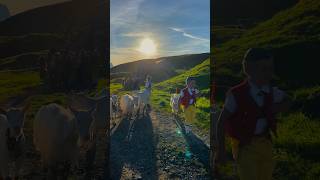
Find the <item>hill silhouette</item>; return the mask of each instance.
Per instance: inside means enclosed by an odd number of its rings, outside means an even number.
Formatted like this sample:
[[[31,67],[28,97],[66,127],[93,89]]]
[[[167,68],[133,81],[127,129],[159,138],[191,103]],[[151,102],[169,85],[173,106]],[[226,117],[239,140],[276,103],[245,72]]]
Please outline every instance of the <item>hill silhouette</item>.
[[[105,53],[105,43],[107,40],[105,31],[106,29],[106,14],[105,1],[99,0],[86,1],[82,0],[75,1],[70,1],[52,5],[45,6],[29,10],[10,17],[0,23],[0,69],[32,68],[38,65],[37,60],[39,56],[44,54],[51,49],[67,49],[77,51],[85,49],[86,50],[91,50],[96,49],[101,53]]]
[[[79,31],[79,29],[89,29],[92,24],[98,21],[99,16],[101,12],[99,12],[97,7],[102,5],[103,1],[99,0],[83,1],[70,1],[41,7],[37,8],[27,11],[21,13],[13,16],[0,23],[0,36],[15,36],[28,34],[33,33],[66,33],[73,30]]]
[[[201,54],[194,54],[177,56],[165,57],[154,59],[149,59],[141,60],[124,64],[122,64],[115,66],[111,69],[111,79],[120,78],[127,76],[132,76],[136,75],[144,78],[146,74],[152,75],[152,82],[159,82],[170,78],[192,68],[197,65],[201,63],[209,57],[209,53],[203,53]]]
[[[81,48],[85,48],[85,49],[102,46],[104,40],[108,40],[104,36],[105,36],[106,24],[106,17],[105,1],[99,0],[86,1],[80,0],[75,1],[70,1],[52,5],[37,8],[12,16],[4,21],[0,22],[0,36],[15,40],[21,40],[23,44],[26,38],[21,38],[21,36],[28,36],[31,34],[46,34],[46,36],[38,36],[34,39],[35,41],[29,50],[27,44],[19,45],[20,41],[16,41],[13,46],[11,40],[2,46],[10,46],[11,51],[15,52],[25,48],[25,52],[35,51],[33,47],[43,49],[43,45],[43,43],[37,43],[40,41],[46,41],[47,44],[44,47],[50,46],[51,39],[53,39],[52,47],[74,48],[78,49]],[[55,42],[57,41],[56,36],[58,36],[64,40],[57,45]]]

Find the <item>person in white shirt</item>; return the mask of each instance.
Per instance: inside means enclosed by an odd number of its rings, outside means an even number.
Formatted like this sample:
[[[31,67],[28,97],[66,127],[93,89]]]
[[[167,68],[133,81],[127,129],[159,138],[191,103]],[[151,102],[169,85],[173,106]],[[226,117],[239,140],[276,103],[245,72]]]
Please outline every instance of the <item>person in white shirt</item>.
[[[243,70],[247,76],[243,82],[233,87],[227,92],[224,106],[216,126],[216,137],[217,141],[215,145],[215,163],[217,164],[225,162],[225,131],[230,138],[232,153],[238,169],[240,179],[246,180],[250,179],[271,180],[274,166],[274,162],[272,152],[271,132],[276,136],[276,122],[275,113],[286,111],[290,108],[291,101],[287,94],[275,87],[270,86],[274,71],[274,64],[273,57],[268,50],[260,48],[251,48],[246,53],[243,60]],[[215,169],[217,166],[213,166]]]
[[[180,95],[179,104],[181,104],[183,108],[184,115],[186,123],[185,127],[186,131],[186,133],[189,133],[191,129],[187,124],[191,124],[192,122],[196,121],[196,109],[195,105],[196,101],[196,98],[200,95],[199,90],[195,89],[196,84],[196,80],[195,77],[188,77],[186,80],[186,86],[185,88],[181,90]]]

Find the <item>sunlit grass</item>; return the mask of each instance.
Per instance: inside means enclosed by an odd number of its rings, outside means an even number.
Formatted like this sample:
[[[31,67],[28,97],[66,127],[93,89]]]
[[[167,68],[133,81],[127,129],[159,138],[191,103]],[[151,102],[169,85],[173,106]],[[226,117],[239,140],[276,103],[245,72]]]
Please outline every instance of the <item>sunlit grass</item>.
[[[28,88],[32,88],[40,85],[40,80],[38,72],[0,72],[0,102],[2,102],[8,98],[20,95],[24,92],[24,90]]]
[[[313,44],[319,44],[320,20],[319,15],[320,1],[314,0],[302,0],[295,6],[277,14],[268,20],[242,33],[240,37],[222,43],[212,49],[215,59],[217,63],[215,76],[217,77],[218,85],[232,86],[239,82],[244,76],[241,70],[241,63],[244,54],[247,49],[253,47],[260,47],[267,48],[275,52],[276,72],[278,78],[277,85],[288,92],[292,97],[294,101],[294,105],[288,114],[282,114],[278,119],[278,138],[273,138],[274,146],[274,157],[276,161],[276,166],[274,172],[274,179],[319,179],[320,175],[320,136],[319,132],[320,125],[320,121],[319,117],[313,116],[309,113],[317,114],[319,104],[315,95],[319,94],[319,78],[315,75],[317,71],[316,61],[310,51],[308,52],[309,47],[313,47]],[[228,163],[222,168],[223,174],[229,177],[233,176],[232,167],[232,163]],[[223,101],[227,88],[219,87],[217,97],[220,105]],[[230,158],[230,146],[228,145],[229,156]]]
[[[185,79],[189,76],[195,76],[197,83],[197,87],[200,91],[203,97],[198,98],[196,104],[196,121],[192,123],[202,130],[208,133],[210,128],[210,113],[209,90],[209,86],[210,70],[209,68],[210,64],[210,60],[208,59],[202,63],[189,70],[188,70],[181,74],[167,80],[154,85],[152,92],[151,99],[153,105],[157,108],[161,110],[166,112],[171,113],[170,100],[171,94],[174,93],[176,88],[181,89],[185,87]],[[179,115],[183,118],[183,113]]]
[[[115,83],[111,83],[110,86],[110,94],[118,94],[119,91],[123,88],[122,85],[123,84]]]

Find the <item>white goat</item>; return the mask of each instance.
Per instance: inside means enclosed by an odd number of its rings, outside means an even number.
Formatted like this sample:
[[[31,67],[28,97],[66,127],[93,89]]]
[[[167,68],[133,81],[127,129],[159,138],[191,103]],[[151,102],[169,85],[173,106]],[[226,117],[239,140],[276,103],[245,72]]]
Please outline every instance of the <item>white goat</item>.
[[[173,94],[172,93],[170,100],[170,104],[172,111],[173,114],[177,115],[179,110],[179,102],[180,94],[175,94],[177,93]]]
[[[131,118],[133,114],[134,108],[133,97],[127,94],[126,94],[122,96],[121,95],[120,102],[120,108],[122,112],[122,116],[124,117],[126,116],[127,118]]]
[[[145,89],[144,91],[141,91],[136,94],[137,98],[138,96],[137,111],[137,116],[141,115],[140,114],[141,108],[142,110],[142,115],[144,116],[146,112],[150,109],[150,94],[151,94],[150,90]]]
[[[35,147],[40,152],[44,166],[49,168],[48,178],[53,178],[57,176],[58,165],[61,163],[78,166],[78,159],[80,147],[82,147],[88,150],[92,147],[94,136],[94,120],[92,116],[93,109],[86,111],[78,111],[71,108],[68,110],[57,104],[53,103],[52,104],[46,105],[40,108],[35,117],[34,124],[34,134],[33,139]],[[68,176],[68,168],[65,168],[66,172],[63,177]]]

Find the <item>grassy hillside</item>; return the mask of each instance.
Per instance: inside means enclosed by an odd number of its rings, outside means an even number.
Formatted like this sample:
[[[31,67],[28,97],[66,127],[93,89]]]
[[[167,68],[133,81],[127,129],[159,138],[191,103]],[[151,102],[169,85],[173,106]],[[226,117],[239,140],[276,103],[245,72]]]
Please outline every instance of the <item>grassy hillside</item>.
[[[57,34],[45,33],[31,33],[33,34],[29,34],[18,36],[0,36],[0,58],[15,56],[20,54],[37,51],[46,50],[52,48],[56,48],[65,44],[65,40],[62,35]]]
[[[186,77],[191,76],[195,76],[196,78],[198,88],[202,94],[202,97],[199,98],[196,104],[197,110],[197,121],[193,123],[207,133],[208,133],[209,129],[210,119],[210,113],[209,115],[210,110],[209,95],[210,88],[209,84],[210,78],[210,59],[206,59],[205,61],[189,70],[179,75],[159,83],[155,84],[153,88],[151,100],[153,105],[158,108],[167,112],[171,112],[170,104],[170,96],[175,90],[177,88],[181,89],[185,87],[185,81]]]
[[[287,82],[289,85],[310,83],[315,82],[319,83],[319,78],[316,78],[312,72],[316,72],[316,67],[314,58],[319,48],[320,18],[319,10],[320,6],[320,2],[312,0],[303,0],[291,9],[287,10],[276,15],[271,19],[244,33],[240,38],[229,41],[218,47],[213,49],[217,63],[217,68],[218,72],[223,70],[225,68],[229,68],[238,75],[241,69],[241,62],[244,52],[249,48],[254,46],[265,47],[273,50],[277,67],[276,71],[279,77]],[[304,63],[300,63],[303,59]],[[289,66],[290,64],[290,68],[284,68]]]
[[[76,50],[97,48],[101,52],[105,52],[105,41],[107,41],[105,30],[107,11],[105,1],[97,0],[89,1],[75,0],[71,1],[45,6],[29,10],[13,16],[5,20],[0,22],[0,58],[13,57],[21,54],[37,52],[54,48],[67,48]]]
[[[195,76],[197,81],[197,87],[203,95],[197,100],[197,121],[193,123],[208,135],[209,131],[210,117],[209,113],[210,109],[209,96],[210,88],[209,84],[210,78],[210,65],[209,54],[203,54],[195,55],[184,55],[180,56],[160,58],[165,60],[168,62],[163,62],[163,67],[166,68],[171,67],[175,74],[168,77],[166,76],[162,77],[160,82],[156,82],[153,80],[154,84],[152,89],[151,102],[153,107],[167,113],[171,113],[170,102],[170,98],[171,94],[175,92],[176,88],[181,89],[185,87],[185,81],[186,77],[191,76]],[[122,86],[119,82],[117,78],[112,78],[110,86],[110,93],[119,95],[130,92],[123,91]],[[152,64],[160,59],[155,60],[150,60],[151,62],[145,61],[137,62],[133,62],[141,65],[147,62]],[[132,68],[132,62],[127,64],[123,64],[121,68],[124,69],[128,68]],[[205,59],[201,59],[202,57],[206,57]]]
[[[39,72],[31,70],[26,70],[23,68],[33,68],[38,66],[38,57],[47,53],[49,49],[54,48],[63,49],[67,47],[72,50],[76,50],[96,48],[102,54],[105,50],[105,34],[106,13],[105,4],[100,0],[87,1],[79,0],[66,2],[32,9],[10,17],[0,23],[0,105],[6,105],[13,99],[23,100],[25,96],[28,97],[28,102],[31,103],[31,108],[28,112],[28,121],[26,124],[26,131],[32,130],[29,121],[40,106],[52,102],[57,102],[64,105],[66,94],[59,92],[53,92],[44,88],[39,76]],[[106,87],[105,75],[99,77],[98,86],[88,94],[93,95],[97,92]],[[101,61],[100,64],[106,64]],[[105,72],[105,68],[101,71]]]
[[[274,175],[275,179],[317,179],[320,175],[320,135],[318,129],[320,125],[320,117],[318,111],[320,101],[319,94],[320,80],[316,74],[318,74],[317,57],[320,50],[320,1],[314,0],[301,0],[298,4],[291,8],[277,14],[270,19],[245,32],[238,38],[224,43],[213,49],[214,57],[217,63],[215,76],[219,85],[217,99],[222,103],[227,88],[239,82],[244,76],[241,70],[241,61],[246,50],[251,47],[262,47],[270,49],[274,53],[275,59],[276,71],[275,84],[289,93],[294,98],[294,104],[289,113],[279,114],[279,138],[274,139],[275,151],[274,153],[277,163]],[[230,163],[226,167],[225,172],[230,175],[232,170]]]
[[[13,97],[21,95],[25,90],[30,88],[34,88],[40,85],[40,80],[39,76],[37,72],[0,72],[0,103],[4,103],[9,97]]]
[[[215,26],[211,29],[213,29],[213,33],[212,36],[214,36],[215,42],[215,46],[219,46],[224,43],[233,39],[234,39],[238,38],[247,30],[243,28],[238,26]]]
[[[111,79],[120,78],[130,75],[137,75],[145,79],[145,75],[148,74],[152,76],[152,82],[160,82],[170,78],[179,74],[201,63],[209,57],[209,53],[204,53],[202,54],[180,55],[179,56],[163,57],[155,59],[151,59],[141,60],[133,62],[123,64],[116,66],[111,69]]]
[[[22,54],[21,54],[14,56],[1,59],[0,60],[0,69],[3,70],[12,70],[17,69],[32,68],[39,67],[39,62],[38,60],[40,56],[45,55],[46,55],[47,51],[46,50],[44,51],[37,52],[33,52]]]

